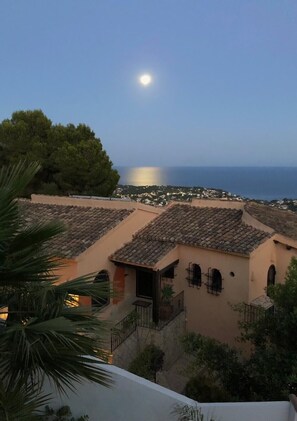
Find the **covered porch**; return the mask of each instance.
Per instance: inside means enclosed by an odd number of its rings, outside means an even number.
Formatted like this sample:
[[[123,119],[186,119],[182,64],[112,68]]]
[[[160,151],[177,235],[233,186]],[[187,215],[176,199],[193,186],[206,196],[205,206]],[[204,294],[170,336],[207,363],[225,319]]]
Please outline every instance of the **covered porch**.
[[[126,299],[130,302],[129,309],[123,316],[113,327],[111,331],[111,352],[124,342],[138,327],[152,329],[160,331],[179,315],[184,309],[184,291],[176,291],[174,282],[175,270],[178,264],[178,259],[173,259],[170,263],[163,267],[147,267],[119,262],[113,262],[124,271],[126,276],[125,283],[129,285],[130,290],[134,288]]]

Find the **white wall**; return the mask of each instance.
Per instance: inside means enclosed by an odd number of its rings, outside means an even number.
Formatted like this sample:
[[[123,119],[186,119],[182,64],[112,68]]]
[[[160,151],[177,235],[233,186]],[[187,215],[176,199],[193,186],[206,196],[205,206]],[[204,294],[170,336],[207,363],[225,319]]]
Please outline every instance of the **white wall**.
[[[75,417],[87,414],[91,421],[176,421],[178,416],[171,414],[175,404],[184,405],[197,405],[194,401],[174,392],[127,372],[117,367],[108,365],[104,368],[113,375],[114,383],[113,388],[107,388],[93,383],[87,382],[77,385],[77,393],[68,392],[68,398],[60,398],[56,396],[51,403],[51,407],[58,408],[64,405],[69,405]],[[257,403],[232,403],[198,404],[202,408],[206,421],[212,417],[217,421],[249,421],[253,420],[262,421],[289,421],[289,411],[296,413],[289,402],[261,402]],[[46,386],[44,390],[49,391],[50,387]]]

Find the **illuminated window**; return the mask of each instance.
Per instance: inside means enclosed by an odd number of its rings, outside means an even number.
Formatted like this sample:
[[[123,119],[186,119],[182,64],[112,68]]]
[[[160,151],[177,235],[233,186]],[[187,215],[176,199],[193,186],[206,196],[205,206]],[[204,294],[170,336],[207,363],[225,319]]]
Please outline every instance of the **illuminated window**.
[[[66,302],[67,307],[78,307],[79,305],[79,295],[72,294],[68,294],[68,296]]]

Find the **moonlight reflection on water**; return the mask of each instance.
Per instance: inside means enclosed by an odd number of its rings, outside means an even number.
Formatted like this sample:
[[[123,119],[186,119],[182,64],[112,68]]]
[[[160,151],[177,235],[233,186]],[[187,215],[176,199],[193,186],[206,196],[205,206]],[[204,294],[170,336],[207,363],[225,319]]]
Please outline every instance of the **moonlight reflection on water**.
[[[189,187],[198,186],[208,188],[222,189],[237,195],[254,199],[271,200],[280,200],[285,198],[297,200],[297,167],[151,167],[116,167],[120,175],[120,184],[128,184],[137,186],[158,185],[184,186]]]
[[[130,169],[125,175],[126,180],[126,184],[138,186],[155,185],[165,185],[164,174],[162,167],[135,167]]]

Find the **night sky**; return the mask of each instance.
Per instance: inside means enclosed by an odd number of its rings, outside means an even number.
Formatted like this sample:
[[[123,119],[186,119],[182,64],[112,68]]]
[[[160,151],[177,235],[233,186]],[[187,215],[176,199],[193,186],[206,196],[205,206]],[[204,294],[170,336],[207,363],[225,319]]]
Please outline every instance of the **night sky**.
[[[0,6],[0,120],[11,117],[11,112],[22,109],[41,109],[55,123],[86,123],[94,130],[115,165],[190,166],[210,165],[215,166],[267,165],[296,166],[297,156],[297,0],[50,0],[2,0]],[[145,87],[140,84],[138,77],[145,72],[152,76],[152,83]]]

